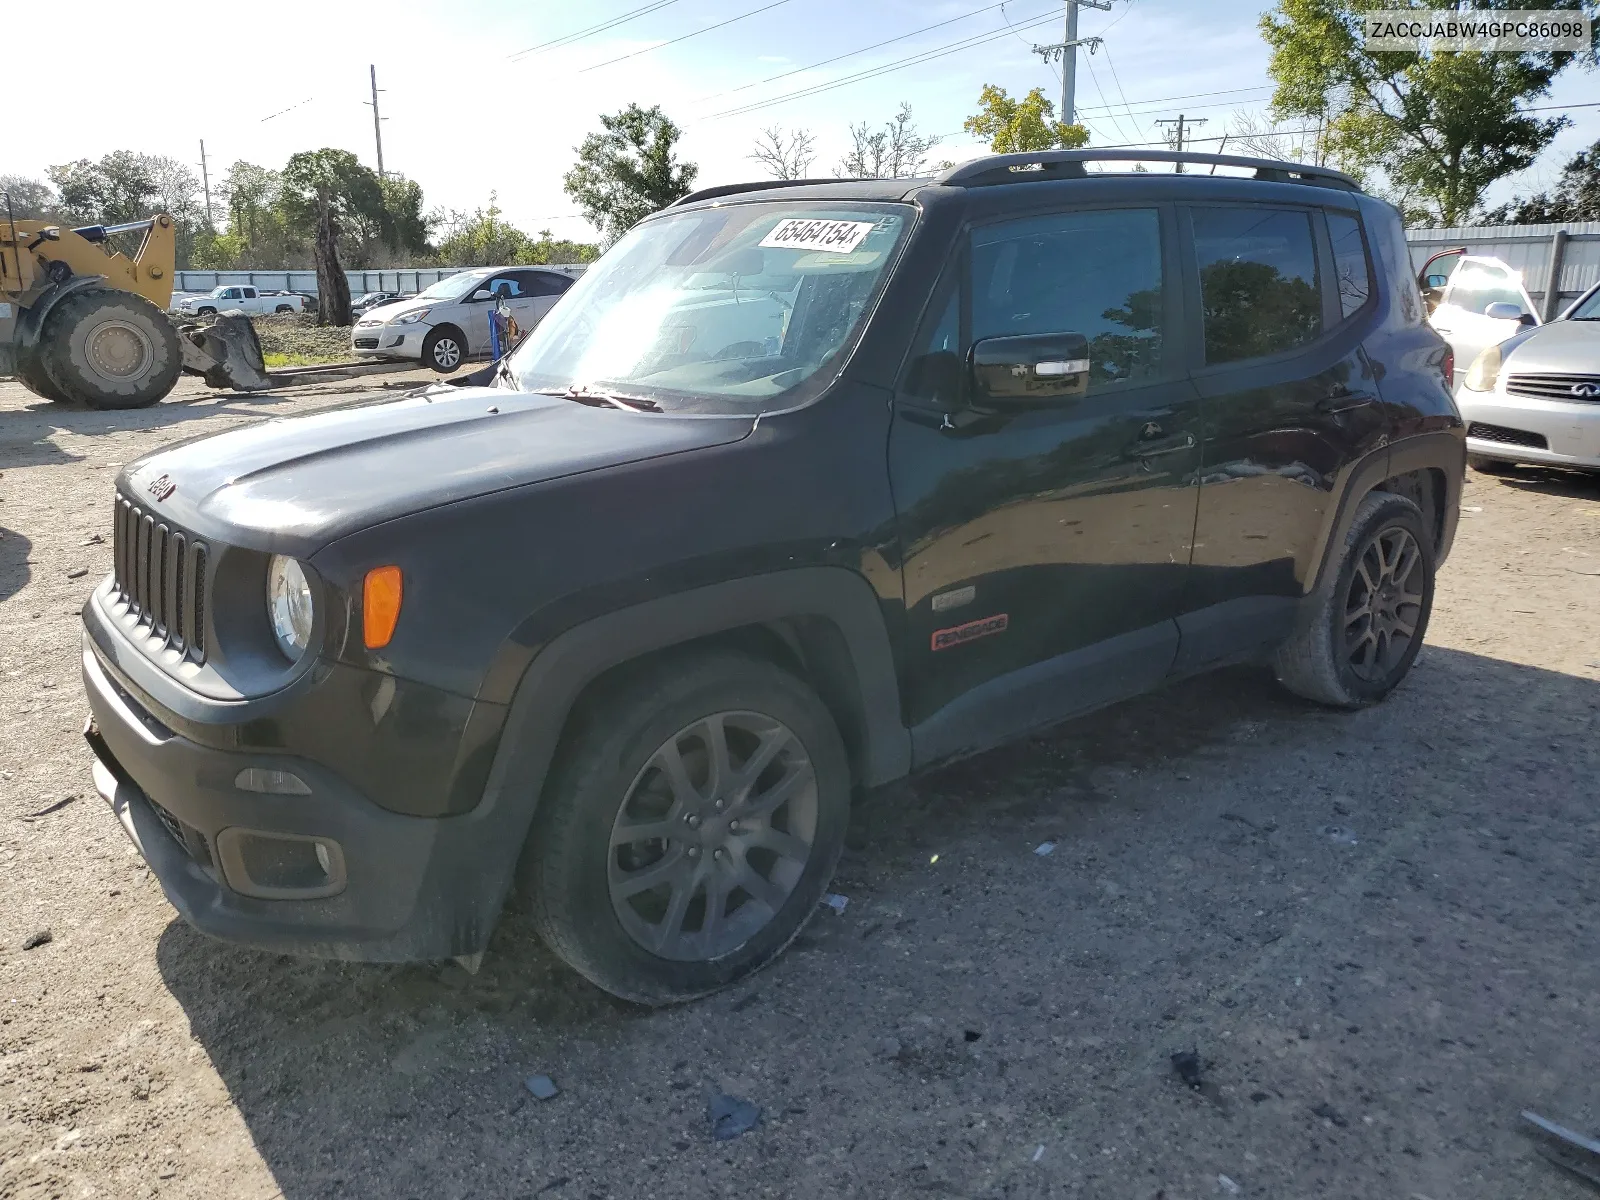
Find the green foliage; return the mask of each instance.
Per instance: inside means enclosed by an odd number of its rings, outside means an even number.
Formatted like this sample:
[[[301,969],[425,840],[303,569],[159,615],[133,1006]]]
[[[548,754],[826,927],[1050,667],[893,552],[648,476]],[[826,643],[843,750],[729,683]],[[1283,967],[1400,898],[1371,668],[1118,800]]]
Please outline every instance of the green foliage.
[[[1260,21],[1260,29],[1272,52],[1268,70],[1277,86],[1272,105],[1276,115],[1325,122],[1324,154],[1358,175],[1381,170],[1398,201],[1425,208],[1433,219],[1447,225],[1466,220],[1492,182],[1531,165],[1568,118],[1539,119],[1522,112],[1522,104],[1547,94],[1552,79],[1576,57],[1572,53],[1368,52],[1361,46],[1360,13],[1397,6],[1392,0],[1280,0]],[[1478,0],[1474,9],[1593,9],[1593,0]]]
[[[1483,224],[1532,224],[1600,220],[1600,139],[1584,151],[1580,152],[1565,165],[1554,190],[1520,198],[1484,214]]]
[[[300,239],[313,239],[323,205],[331,215],[341,262],[347,267],[359,269],[372,265],[379,246],[396,246],[395,222],[385,203],[385,191],[375,171],[365,166],[349,151],[329,148],[293,154],[282,171],[279,204],[289,230]]]
[[[497,202],[497,193],[491,193],[489,208],[476,210],[471,216],[461,212],[434,215],[433,219],[443,230],[436,255],[439,265],[465,267],[521,264],[533,265],[587,263],[599,256],[596,246],[554,239],[549,230],[542,231],[538,239],[534,239],[504,219]]]
[[[646,110],[632,103],[621,112],[600,117],[604,131],[587,136],[578,149],[578,162],[563,178],[564,188],[590,223],[600,230],[608,243],[613,242],[637,222],[689,193],[699,170],[696,165],[678,162],[673,152],[682,132],[656,105]]]
[[[60,220],[60,201],[53,188],[45,181],[18,174],[0,175],[0,191],[9,194],[10,215],[20,221]],[[4,205],[0,203],[0,216],[6,216]]]
[[[60,195],[60,218],[71,224],[113,224],[141,220],[157,212],[166,212],[174,218],[177,263],[181,267],[189,263],[198,234],[206,227],[201,181],[185,163],[172,158],[123,150],[107,154],[97,161],[85,159],[49,167],[47,173]]]
[[[1078,124],[1069,125],[1056,121],[1054,104],[1036,86],[1019,100],[1013,99],[1003,87],[986,83],[979,96],[979,112],[964,121],[963,129],[988,141],[996,153],[1026,152],[1055,148],[1076,149],[1087,145],[1090,136],[1087,128]]]

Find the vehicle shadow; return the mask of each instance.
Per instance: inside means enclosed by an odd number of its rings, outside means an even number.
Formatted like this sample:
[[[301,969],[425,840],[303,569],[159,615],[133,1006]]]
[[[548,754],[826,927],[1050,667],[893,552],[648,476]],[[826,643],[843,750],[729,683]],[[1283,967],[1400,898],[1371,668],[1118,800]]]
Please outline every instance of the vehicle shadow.
[[[1586,498],[1600,499],[1600,472],[1588,472],[1546,467],[1520,466],[1510,468],[1504,473],[1495,476],[1495,481],[1518,490],[1559,497]]]
[[[207,940],[175,920],[157,945],[158,967],[222,1080],[285,1200],[330,1196],[531,1195],[579,1178],[585,1186],[555,1195],[628,1195],[646,1168],[618,1151],[637,1136],[655,1152],[652,1179],[692,1146],[673,1138],[703,1122],[707,1054],[812,1098],[810,1138],[843,1146],[874,1121],[862,1108],[918,1109],[927,1091],[871,1092],[883,1079],[836,1077],[827,1065],[838,1040],[883,1027],[884,1006],[939,1012],[950,984],[940,971],[890,953],[852,911],[844,921],[823,912],[772,970],[724,994],[677,1008],[649,1011],[610,999],[571,973],[537,942],[524,917],[506,916],[476,977],[453,965],[379,966],[314,962],[245,951]],[[1456,772],[1476,751],[1472,713],[1537,703],[1545,711],[1587,713],[1600,709],[1600,682],[1431,646],[1421,667],[1387,705],[1355,714],[1331,712],[1286,697],[1263,669],[1234,668],[1177,685],[866,797],[857,807],[836,886],[861,901],[862,912],[921,914],[904,940],[927,938],[930,854],[963,859],[978,880],[966,900],[991,910],[919,950],[918,963],[977,962],[1005,975],[1005,988],[1053,997],[1080,985],[1060,958],[1074,947],[1012,953],[1002,927],[1038,896],[1022,892],[1043,836],[1094,849],[1124,892],[1139,896],[1159,937],[1199,996],[1222,995],[1243,967],[1208,938],[1223,911],[1256,908],[1229,885],[1208,900],[1197,877],[1174,878],[1173,850],[1227,837],[1247,876],[1267,851],[1263,821],[1242,816],[1253,773],[1281,770],[1302,782],[1268,809],[1272,820],[1297,827],[1328,820],[1317,770],[1374,743],[1387,747],[1421,777]],[[771,1147],[743,1160],[749,1194],[798,1194],[802,1163]],[[520,1086],[536,1071],[555,1076],[569,1108],[541,1107]],[[1021,1079],[979,1082],[987,1104],[1034,1104]],[[1051,1083],[1089,1104],[1097,1084],[1086,1079]],[[1109,976],[1121,969],[1115,943],[1094,950]],[[1413,963],[1385,962],[1397,991]],[[1110,1026],[1164,1018],[1113,1011]],[[1490,796],[1503,783],[1487,777],[1471,784]],[[669,1176],[663,1195],[695,1192]]]
[[[0,525],[0,603],[24,590],[30,580],[31,574],[28,559],[31,548],[31,540],[13,530]]]

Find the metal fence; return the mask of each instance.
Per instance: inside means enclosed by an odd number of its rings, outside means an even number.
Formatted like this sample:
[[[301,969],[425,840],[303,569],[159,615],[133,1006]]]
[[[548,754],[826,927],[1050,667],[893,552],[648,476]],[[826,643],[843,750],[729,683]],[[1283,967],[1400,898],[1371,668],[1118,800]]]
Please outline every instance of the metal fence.
[[[1542,320],[1548,321],[1600,279],[1600,221],[1553,224],[1408,229],[1406,235],[1415,270],[1431,255],[1446,249],[1465,246],[1470,254],[1498,257],[1519,272]]]
[[[250,285],[265,291],[283,291],[319,294],[315,270],[247,270],[227,271],[179,270],[174,273],[174,289],[180,293],[206,293],[219,286]],[[357,297],[369,292],[392,292],[415,294],[441,279],[471,268],[446,268],[400,268],[377,270],[353,270],[345,272],[352,296]],[[586,268],[582,265],[552,265],[547,268],[576,276]]]

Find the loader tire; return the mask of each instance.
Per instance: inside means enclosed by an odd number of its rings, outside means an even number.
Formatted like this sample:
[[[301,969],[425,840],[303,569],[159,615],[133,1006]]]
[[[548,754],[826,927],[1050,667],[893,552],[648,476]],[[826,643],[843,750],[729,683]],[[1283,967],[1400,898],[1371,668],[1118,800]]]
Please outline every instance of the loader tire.
[[[58,403],[68,403],[66,395],[51,381],[42,361],[37,347],[32,347],[19,353],[17,364],[17,379],[32,392],[44,399]]]
[[[139,408],[154,405],[171,392],[181,372],[181,351],[176,330],[166,316],[151,303],[133,293],[99,288],[77,292],[67,297],[47,316],[38,348],[48,378],[69,401],[102,410]]]

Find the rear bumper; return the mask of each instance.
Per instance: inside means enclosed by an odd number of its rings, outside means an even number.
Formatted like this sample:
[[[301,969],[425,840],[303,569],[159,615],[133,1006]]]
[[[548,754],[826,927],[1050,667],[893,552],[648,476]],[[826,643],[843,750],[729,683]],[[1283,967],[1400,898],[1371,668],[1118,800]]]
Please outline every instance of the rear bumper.
[[[405,961],[471,954],[483,949],[502,893],[489,897],[460,866],[470,860],[476,824],[465,818],[417,818],[382,809],[330,771],[305,759],[249,752],[228,752],[200,745],[173,732],[119,685],[85,638],[82,669],[92,715],[86,734],[95,755],[93,782],[155,874],[173,907],[198,931],[232,942],[283,952],[361,961]],[[240,790],[235,781],[242,769],[290,771],[309,785],[311,795],[271,795]]]

